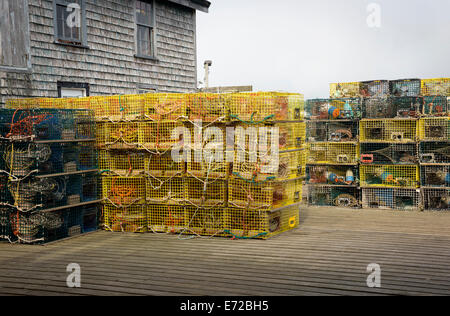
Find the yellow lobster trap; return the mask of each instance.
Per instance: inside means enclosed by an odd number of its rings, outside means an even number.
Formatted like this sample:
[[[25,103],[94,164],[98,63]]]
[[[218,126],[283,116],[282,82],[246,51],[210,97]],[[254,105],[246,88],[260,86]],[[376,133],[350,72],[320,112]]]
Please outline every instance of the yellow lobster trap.
[[[185,209],[187,223],[185,228],[183,231],[184,234],[191,234],[210,237],[215,236],[223,236],[225,227],[225,210],[221,207],[206,207],[190,206],[186,206]]]
[[[450,117],[443,117],[437,118],[424,118],[420,119],[419,124],[419,139],[426,141],[446,141],[450,140]]]
[[[375,120],[360,120],[360,142],[378,142],[401,143],[416,142],[418,135],[418,120],[412,119],[379,119]]]
[[[360,82],[351,82],[347,83],[331,83],[330,86],[330,98],[355,98],[360,96],[361,84]]]
[[[301,150],[296,150],[281,152],[275,157],[273,157],[268,154],[263,157],[260,156],[264,154],[259,153],[257,160],[251,159],[250,154],[246,153],[244,159],[239,159],[238,155],[236,155],[233,165],[233,175],[249,180],[262,181],[270,177],[275,177],[276,180],[280,180],[291,179],[305,176],[306,154],[306,150],[300,149]]]
[[[147,207],[144,205],[134,205],[126,207],[122,207],[118,208],[113,205],[109,204],[104,204],[102,207],[103,219],[103,223],[104,229],[109,231],[116,232],[143,233],[148,231],[148,224]]]
[[[421,95],[424,96],[450,96],[450,78],[437,78],[435,79],[423,79],[421,82]]]
[[[160,177],[169,178],[183,175],[185,172],[185,162],[178,162],[174,160],[170,151],[163,153],[149,153],[145,155],[144,162],[144,167],[146,174],[155,177]]]
[[[211,206],[225,206],[227,202],[227,188],[228,184],[227,180],[220,179],[200,178],[190,177],[186,177],[184,180],[185,197],[188,204],[200,207]]]
[[[199,120],[206,122],[221,122],[228,121],[229,117],[229,107],[231,96],[230,94],[206,93],[197,93],[193,94],[186,94],[186,115],[188,119],[192,121]]]
[[[358,163],[359,155],[359,148],[358,144],[351,142],[348,143],[342,142],[340,143],[312,143],[308,144],[308,156],[307,160],[308,164],[354,164]]]
[[[294,204],[274,211],[254,210],[248,210],[237,208],[228,208],[225,212],[225,216],[226,226],[225,233],[232,236],[237,239],[254,239],[252,238],[266,239],[287,231],[294,229],[299,226],[299,219],[300,213],[298,204]]]
[[[111,96],[105,97],[105,102],[106,108],[102,109],[106,115],[106,117],[102,117],[102,119],[106,119],[110,121],[126,121],[139,119],[143,117],[144,111],[144,95],[117,95],[115,96]]]
[[[185,199],[184,182],[183,177],[159,178],[148,175],[146,178],[147,195],[146,198],[149,203],[154,204],[163,204],[180,205],[184,203]]]
[[[182,128],[183,126],[181,122],[173,121],[158,121],[156,122],[141,122],[137,123],[138,133],[138,142],[140,146],[150,152],[158,152],[162,151],[164,152],[169,150],[181,142],[183,138],[183,134],[174,135],[177,137],[173,137],[173,134],[177,128]]]
[[[420,176],[419,167],[416,165],[360,165],[360,181],[361,187],[391,187],[414,188],[419,187],[420,181]]]
[[[137,204],[145,204],[146,196],[146,184],[145,177],[131,177],[109,176],[104,176],[101,178],[102,188],[102,198],[109,203],[117,207],[126,207]]]
[[[259,209],[270,210],[282,207],[291,204],[301,202],[302,198],[302,179],[299,178],[281,181],[274,181],[273,179],[269,178],[264,181],[245,180],[239,177],[235,177],[229,180],[229,199],[228,203],[229,207],[247,209]]]
[[[150,120],[154,121],[158,121],[179,120],[186,117],[186,101],[187,97],[186,94],[176,93],[149,93],[144,96],[144,101],[145,117]]]
[[[260,92],[256,93],[240,93],[232,94],[230,98],[230,119],[233,121],[238,121],[250,124],[257,124],[272,121],[283,121],[302,120],[304,117],[304,96],[301,94],[270,92]]]
[[[100,148],[109,149],[135,149],[139,147],[138,144],[139,139],[138,134],[138,123],[126,122],[118,123],[106,122],[101,123],[97,123],[97,132],[98,136],[97,141]]]
[[[108,151],[102,150],[100,152],[99,167],[102,173],[111,174],[120,176],[125,177],[131,176],[131,177],[139,175],[144,173],[144,164],[147,154],[140,152],[134,152],[130,151],[114,150]]]
[[[147,208],[149,231],[157,233],[179,233],[183,231],[186,227],[188,223],[188,218],[184,206],[169,205],[155,204],[149,204]]]

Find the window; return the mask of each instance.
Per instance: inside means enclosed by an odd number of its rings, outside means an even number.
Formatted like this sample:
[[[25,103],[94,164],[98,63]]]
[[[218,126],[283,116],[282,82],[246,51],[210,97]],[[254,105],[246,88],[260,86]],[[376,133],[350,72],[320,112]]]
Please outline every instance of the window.
[[[157,91],[157,87],[153,85],[149,85],[141,84],[143,85],[138,85],[137,90],[138,94],[156,93]]]
[[[140,57],[154,58],[156,54],[155,55],[154,36],[154,10],[153,1],[147,2],[136,0],[136,36],[137,56]]]
[[[80,46],[85,44],[86,39],[85,14],[85,9],[84,0],[54,0],[54,9],[55,31],[55,39],[57,43],[76,45]]]
[[[58,97],[61,98],[73,98],[84,97],[89,96],[89,93],[90,89],[89,84],[85,83],[65,82],[58,81],[57,83],[58,93]]]

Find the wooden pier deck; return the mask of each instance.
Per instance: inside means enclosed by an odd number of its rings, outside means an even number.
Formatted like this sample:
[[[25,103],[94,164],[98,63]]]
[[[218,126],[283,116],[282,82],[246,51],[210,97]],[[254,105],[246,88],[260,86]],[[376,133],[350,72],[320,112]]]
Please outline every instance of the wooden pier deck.
[[[301,226],[295,230],[266,241],[258,240],[233,240],[220,238],[179,240],[178,236],[151,234],[127,234],[99,232],[43,246],[15,245],[0,242],[0,295],[231,295],[450,295],[450,213],[355,210],[324,208],[303,208],[301,216]],[[66,283],[67,273],[66,268],[69,263],[78,263],[81,267],[81,288],[67,288]],[[371,262],[381,265],[381,288],[367,288],[366,281],[368,274],[365,269]]]

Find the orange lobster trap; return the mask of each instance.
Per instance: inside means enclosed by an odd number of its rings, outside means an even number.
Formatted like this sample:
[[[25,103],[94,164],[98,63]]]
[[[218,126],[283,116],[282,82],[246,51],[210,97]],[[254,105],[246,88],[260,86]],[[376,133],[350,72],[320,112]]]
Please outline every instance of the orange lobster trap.
[[[155,122],[141,122],[137,123],[138,135],[138,142],[140,146],[148,151],[153,152],[168,151],[178,144],[183,140],[183,134],[174,133],[177,128],[182,128],[183,126],[181,122],[171,121],[166,121],[164,122],[160,121]]]
[[[178,233],[182,232],[186,227],[188,222],[188,218],[184,206],[152,204],[147,206],[148,222],[149,227],[149,231],[157,233]]]
[[[299,226],[299,220],[300,212],[298,203],[275,211],[253,210],[248,210],[236,208],[228,208],[225,212],[225,216],[226,226],[225,233],[232,236],[237,239],[254,239],[252,238],[266,239],[290,230],[294,229]]]
[[[260,181],[248,180],[237,177],[235,177],[229,180],[229,199],[228,203],[229,207],[233,207],[247,209],[258,209],[271,210],[295,203],[301,202],[302,198],[302,179],[298,178],[289,180],[279,181],[274,181],[273,179],[269,178],[264,181]]]
[[[308,153],[307,164],[357,164],[359,157],[359,147],[357,143],[350,142],[346,143],[342,142],[340,143],[312,143],[308,144]]]
[[[117,207],[127,207],[132,205],[141,204],[145,204],[146,198],[146,181],[145,177],[138,177],[140,176],[132,177],[110,176],[104,176],[101,178],[102,188],[102,198],[107,202]]]
[[[178,162],[173,159],[171,152],[167,152],[165,153],[150,153],[145,155],[144,163],[144,167],[146,174],[155,177],[160,177],[169,178],[183,175],[185,172],[185,162]]]
[[[231,98],[231,94],[205,93],[198,93],[194,94],[186,94],[186,115],[188,119],[192,121],[199,120],[206,122],[223,122],[228,121],[229,117],[229,107]]]
[[[206,207],[190,206],[186,206],[185,209],[187,223],[183,233],[188,235],[191,234],[210,237],[215,236],[223,236],[225,227],[225,210],[221,207]]]
[[[186,117],[186,103],[187,95],[178,93],[150,93],[144,95],[144,114],[146,118],[153,121],[180,120]]]
[[[150,176],[146,176],[146,181],[147,193],[146,197],[147,201],[152,204],[161,204],[180,205],[184,203],[185,199],[184,186],[183,177],[162,178],[158,178]]]
[[[221,206],[225,206],[227,202],[227,190],[228,184],[227,180],[220,179],[200,178],[190,177],[186,177],[184,180],[185,197],[188,204],[193,205],[200,207]]]
[[[125,122],[121,123],[103,122],[105,123],[97,123],[98,141],[99,147],[106,149],[135,149],[139,147],[139,132],[140,132],[138,123]]]
[[[109,231],[116,232],[143,233],[148,232],[148,222],[147,207],[144,205],[134,205],[126,207],[122,207],[118,208],[113,205],[109,204],[105,204],[102,206],[103,218],[103,223],[104,229]]]
[[[102,173],[115,175],[125,177],[134,177],[143,174],[145,169],[144,166],[145,160],[147,155],[142,152],[137,152],[117,150],[112,150],[108,151],[102,150],[100,152],[99,167]]]
[[[435,79],[423,79],[421,82],[421,95],[426,96],[450,96],[450,78],[437,78]]]

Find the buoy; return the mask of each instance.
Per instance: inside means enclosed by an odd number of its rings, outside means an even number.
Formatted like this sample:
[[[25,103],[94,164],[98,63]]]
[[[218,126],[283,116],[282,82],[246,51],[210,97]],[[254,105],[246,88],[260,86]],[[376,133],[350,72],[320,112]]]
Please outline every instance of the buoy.
[[[334,118],[335,119],[339,117],[340,115],[340,109],[333,106],[330,106],[329,110],[328,108],[328,112],[329,116]]]
[[[350,169],[348,169],[346,173],[346,182],[349,183],[353,183],[355,179],[354,176],[353,171]]]

